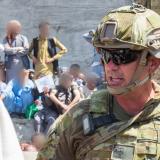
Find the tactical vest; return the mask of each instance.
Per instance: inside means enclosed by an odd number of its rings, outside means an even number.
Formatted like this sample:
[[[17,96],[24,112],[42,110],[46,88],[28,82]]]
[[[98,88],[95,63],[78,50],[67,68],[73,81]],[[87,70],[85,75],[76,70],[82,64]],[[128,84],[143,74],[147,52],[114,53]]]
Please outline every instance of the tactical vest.
[[[86,136],[79,146],[76,151],[76,160],[94,160],[92,159],[99,160],[159,160],[160,158],[160,103],[159,105],[160,100],[158,99],[157,99],[150,104],[134,122],[133,124],[132,124],[127,128],[122,131],[123,132],[118,133],[121,125],[124,125],[130,121],[131,120],[117,122],[110,127],[106,126],[101,127],[96,130],[95,134],[94,134],[90,136]],[[112,137],[107,140],[104,139],[109,135]],[[91,99],[91,104],[94,105],[94,100]],[[103,100],[105,95],[101,95]],[[97,98],[101,99],[100,97]],[[111,136],[114,135],[115,133],[115,136]]]
[[[50,57],[54,57],[57,53],[56,49],[56,45],[54,39],[53,38],[49,38],[48,41],[48,52],[50,56]],[[38,45],[39,41],[37,36],[36,38],[33,39],[33,52],[35,57],[37,58],[38,57],[39,49]],[[54,60],[53,63],[53,73],[58,73],[58,70],[59,64],[58,60]]]

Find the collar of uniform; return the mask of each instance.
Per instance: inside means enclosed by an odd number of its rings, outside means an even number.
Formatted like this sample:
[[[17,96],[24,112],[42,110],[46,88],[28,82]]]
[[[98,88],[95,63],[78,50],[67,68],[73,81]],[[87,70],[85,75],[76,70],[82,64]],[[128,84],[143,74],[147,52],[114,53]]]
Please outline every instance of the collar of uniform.
[[[155,94],[153,98],[146,103],[144,109],[147,105],[148,106],[153,103],[158,102],[160,102],[160,85],[158,84],[154,81],[152,81],[153,89],[155,90]]]
[[[158,84],[154,81],[153,82],[153,87],[155,91],[155,94],[154,99],[160,99],[160,85]]]
[[[108,113],[109,109],[108,108],[108,104],[109,94],[106,89],[102,90],[101,90],[94,93],[91,97],[90,101],[90,105],[89,112],[91,113],[104,114]]]

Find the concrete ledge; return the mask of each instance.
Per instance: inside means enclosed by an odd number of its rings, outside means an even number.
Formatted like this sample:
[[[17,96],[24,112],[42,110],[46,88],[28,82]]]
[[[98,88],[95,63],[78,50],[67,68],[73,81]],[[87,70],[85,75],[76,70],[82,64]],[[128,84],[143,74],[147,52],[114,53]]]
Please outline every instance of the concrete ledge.
[[[32,120],[25,119],[21,119],[13,118],[12,120],[17,134],[18,140],[21,142],[30,142],[31,140],[32,135],[35,133],[34,128],[34,121]]]

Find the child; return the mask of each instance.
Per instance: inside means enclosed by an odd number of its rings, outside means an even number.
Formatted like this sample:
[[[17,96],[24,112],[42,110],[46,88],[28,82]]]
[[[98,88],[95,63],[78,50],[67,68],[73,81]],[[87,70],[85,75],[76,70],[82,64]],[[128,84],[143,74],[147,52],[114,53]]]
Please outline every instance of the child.
[[[22,151],[29,151],[36,152],[37,150],[37,152],[41,150],[46,141],[46,139],[44,135],[40,133],[37,133],[33,135],[31,139],[31,143],[22,143],[20,144]]]
[[[35,122],[35,128],[36,132],[41,132],[46,134],[48,131],[48,130],[58,116],[58,115],[63,113],[67,110],[74,106],[80,99],[80,95],[79,91],[76,87],[72,85],[72,77],[71,75],[67,73],[63,73],[60,77],[59,81],[59,85],[55,87],[55,89],[50,90],[46,88],[45,88],[44,92],[44,96],[42,96],[42,100],[44,108],[35,114],[35,118],[34,116]]]

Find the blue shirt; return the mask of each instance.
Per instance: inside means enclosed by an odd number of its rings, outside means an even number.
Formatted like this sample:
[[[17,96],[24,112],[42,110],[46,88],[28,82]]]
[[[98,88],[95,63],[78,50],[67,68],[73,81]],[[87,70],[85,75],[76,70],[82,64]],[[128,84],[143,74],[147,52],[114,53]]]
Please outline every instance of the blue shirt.
[[[14,79],[10,81],[7,85],[6,89],[3,91],[2,96],[6,97],[10,97],[10,94],[12,93],[14,94],[14,98],[13,96],[11,97],[15,100],[13,102],[14,104],[14,110],[12,107],[12,112],[24,113],[26,109],[27,106],[33,103],[33,99],[32,90],[34,88],[34,84],[33,83],[29,78],[23,86],[20,83],[18,79]],[[10,108],[9,105],[8,108]]]

